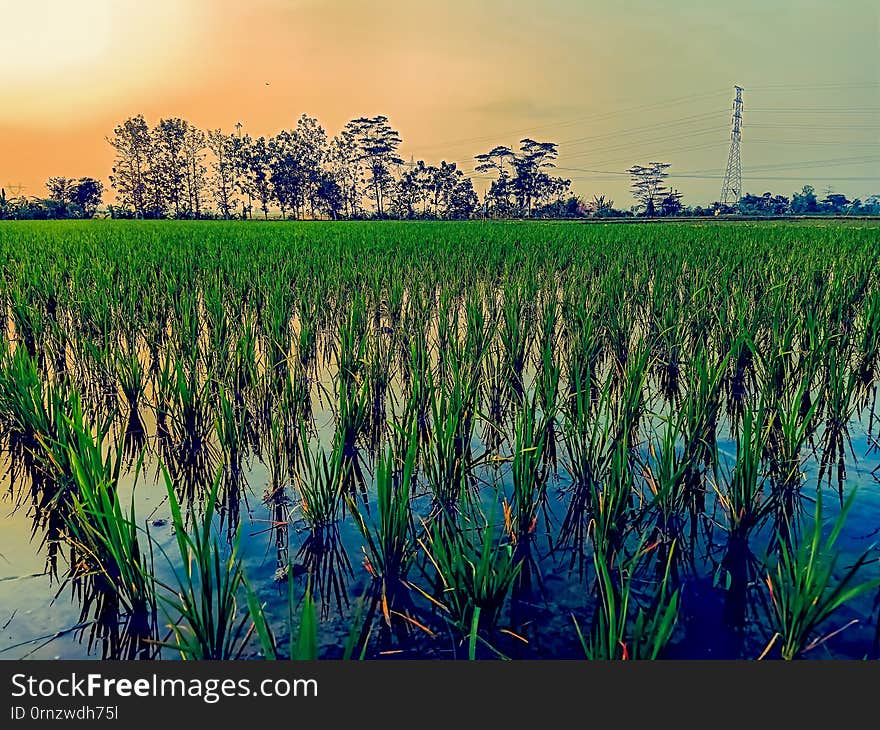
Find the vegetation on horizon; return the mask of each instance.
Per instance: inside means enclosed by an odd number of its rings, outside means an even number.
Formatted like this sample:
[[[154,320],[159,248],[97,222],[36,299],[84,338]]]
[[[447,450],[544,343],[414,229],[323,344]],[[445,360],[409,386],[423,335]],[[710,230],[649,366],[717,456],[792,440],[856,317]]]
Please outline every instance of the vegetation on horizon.
[[[779,194],[745,195],[734,205],[685,206],[682,193],[666,185],[670,163],[654,161],[614,173],[631,176],[634,205],[615,209],[614,201],[598,193],[588,200],[572,191],[571,180],[554,174],[560,144],[523,137],[518,148],[500,145],[475,156],[471,168],[444,160],[435,166],[420,159],[407,162],[399,154],[402,138],[385,116],[353,118],[331,139],[317,119],[303,114],[292,129],[282,130],[272,137],[253,137],[237,123],[232,133],[217,129],[203,131],[181,118],[160,119],[152,128],[141,114],[123,121],[107,140],[115,154],[109,179],[116,199],[105,211],[112,218],[235,219],[269,218],[294,219],[354,219],[585,218],[700,216],[731,214],[768,217],[783,215],[880,215],[880,196],[874,195],[863,201],[829,190],[821,201],[809,184],[790,198]],[[48,198],[9,198],[0,190],[0,219],[93,218],[102,200],[103,184],[91,178],[52,177],[47,181]],[[481,199],[474,186],[474,179],[487,182]]]

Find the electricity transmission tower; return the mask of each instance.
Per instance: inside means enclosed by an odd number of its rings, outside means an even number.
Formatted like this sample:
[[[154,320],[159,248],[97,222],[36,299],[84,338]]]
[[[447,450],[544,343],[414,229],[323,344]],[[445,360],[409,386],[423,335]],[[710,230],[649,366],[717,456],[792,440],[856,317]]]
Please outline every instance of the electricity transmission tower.
[[[739,86],[734,86],[736,93],[733,106],[731,141],[728,160],[721,193],[721,205],[735,205],[742,196],[741,132],[743,103],[742,98],[743,88]]]

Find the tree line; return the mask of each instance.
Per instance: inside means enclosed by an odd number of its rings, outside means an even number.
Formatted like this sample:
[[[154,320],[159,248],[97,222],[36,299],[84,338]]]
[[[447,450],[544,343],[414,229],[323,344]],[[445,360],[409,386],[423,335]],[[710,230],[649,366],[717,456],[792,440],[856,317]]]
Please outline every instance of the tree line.
[[[269,218],[270,210],[285,218],[418,218],[465,219],[479,212],[502,217],[540,215],[571,197],[570,182],[549,174],[558,153],[556,143],[523,139],[517,151],[502,146],[477,157],[475,171],[495,173],[490,189],[481,203],[470,178],[454,161],[431,165],[422,160],[406,163],[398,152],[403,139],[384,116],[353,118],[331,139],[316,118],[302,115],[293,129],[282,130],[272,137],[253,137],[237,125],[232,133],[217,129],[204,132],[183,119],[162,119],[151,128],[142,116],[133,117],[116,127],[108,141],[116,152],[111,181],[118,203],[112,210],[113,215],[149,218],[199,218],[211,214],[224,218]]]
[[[100,181],[90,177],[75,179],[64,177],[50,177],[46,184],[49,195],[45,198],[20,196],[11,198],[7,198],[5,189],[0,189],[0,218],[31,220],[38,219],[93,218],[102,202],[104,187]]]
[[[736,206],[685,206],[681,192],[667,185],[669,162],[637,163],[628,170],[634,204],[622,209],[602,194],[588,201],[572,193],[570,180],[554,175],[559,144],[524,137],[517,148],[499,145],[474,157],[473,171],[488,181],[484,195],[480,198],[469,175],[453,161],[432,165],[422,160],[406,162],[398,152],[403,139],[385,116],[353,118],[332,138],[316,119],[303,114],[292,129],[280,130],[276,135],[253,137],[238,123],[230,133],[219,129],[204,131],[182,118],[161,119],[152,127],[141,114],[124,120],[107,139],[115,154],[110,180],[116,201],[105,210],[113,218],[242,219],[280,217],[286,219],[465,219],[475,217],[511,218],[648,217],[730,214],[769,216],[791,214],[880,214],[880,195],[863,201],[830,192],[820,201],[810,185],[792,196],[745,194]],[[91,218],[102,204],[103,184],[94,178],[51,177],[47,183],[48,198],[8,198],[0,190],[0,218]]]

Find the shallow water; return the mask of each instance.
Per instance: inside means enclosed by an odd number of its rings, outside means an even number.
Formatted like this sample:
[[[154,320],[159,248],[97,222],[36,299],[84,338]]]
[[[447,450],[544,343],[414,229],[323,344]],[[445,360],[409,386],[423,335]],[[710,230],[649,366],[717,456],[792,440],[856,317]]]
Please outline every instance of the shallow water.
[[[46,571],[46,547],[40,545],[40,533],[32,537],[33,521],[26,504],[16,508],[9,496],[9,475],[4,482],[4,528],[0,534],[0,658],[80,658],[101,656],[100,641],[89,649],[87,629],[78,629],[79,610],[76,598]],[[717,569],[726,545],[726,534],[720,521],[708,541],[701,542],[690,564],[683,569],[681,615],[667,655],[671,658],[757,658],[772,634],[762,620],[748,620],[744,627],[728,626],[724,619],[726,591]],[[262,499],[271,485],[270,468],[251,455],[246,467],[245,507],[241,508],[240,550],[248,578],[257,588],[271,623],[283,633],[289,591],[286,580],[278,581],[278,569],[289,561],[294,565],[294,594],[302,597],[308,576],[298,572],[299,551],[310,531],[298,513],[292,488],[285,489],[286,503],[292,508],[285,526],[287,550],[279,549],[272,508]],[[592,589],[590,575],[581,576],[568,551],[550,550],[546,540],[537,540],[542,588],[516,604],[517,625],[530,643],[511,641],[504,649],[508,656],[528,658],[578,658],[583,656],[571,615],[587,621],[584,605]],[[855,459],[848,457],[845,492],[858,491],[841,539],[839,567],[845,567],[869,546],[880,541],[880,452],[866,433],[867,419],[850,423]],[[362,537],[348,514],[339,523],[340,549],[350,563],[350,573],[340,568],[345,592],[319,598],[321,656],[341,656],[359,596],[365,593],[371,579],[362,563]],[[169,578],[176,556],[171,513],[164,487],[154,463],[148,463],[135,481],[130,474],[120,482],[120,494],[125,505],[133,494],[136,513],[157,546],[155,568],[157,576]],[[830,630],[855,622],[806,657],[862,658],[876,655],[879,592],[866,593],[837,612]],[[415,634],[411,641],[374,647],[369,656],[434,656],[440,658],[462,654],[454,639],[434,642]],[[551,528],[561,523],[569,497],[570,478],[560,466],[548,482],[548,517]],[[483,468],[477,476],[484,482],[481,492],[485,511],[499,510],[494,490],[509,488],[510,466],[503,464],[495,468]],[[805,513],[812,514],[819,464],[812,454],[804,462],[803,500]],[[821,487],[827,525],[839,514],[840,501],[835,480]],[[757,560],[763,559],[772,529],[767,526],[753,535],[749,543]],[[750,578],[749,593],[756,601],[767,596],[762,573]],[[734,464],[737,442],[719,437],[718,451]],[[430,509],[430,494],[414,497],[413,511],[426,516]],[[316,422],[325,424],[320,436],[332,438],[332,413],[316,413]],[[416,575],[412,582],[430,587],[427,578]],[[372,475],[374,466],[365,452],[365,470]],[[705,512],[712,515],[715,506],[711,498]],[[162,656],[173,659],[175,653],[166,649]]]

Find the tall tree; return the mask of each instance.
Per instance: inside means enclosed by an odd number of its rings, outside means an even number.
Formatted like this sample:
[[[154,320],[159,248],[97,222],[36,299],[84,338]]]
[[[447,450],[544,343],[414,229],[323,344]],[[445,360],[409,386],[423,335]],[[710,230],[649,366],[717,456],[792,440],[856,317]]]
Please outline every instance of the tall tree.
[[[236,175],[234,155],[234,143],[232,137],[219,129],[208,131],[207,138],[207,144],[214,156],[214,160],[212,164],[212,181],[214,192],[214,196],[222,216],[226,219],[231,218],[233,210],[236,205]]]
[[[669,189],[662,198],[660,204],[660,213],[664,216],[674,216],[679,215],[683,211],[682,194],[674,189]]]
[[[418,209],[424,198],[424,191],[421,173],[425,168],[424,162],[420,160],[417,166],[413,166],[405,171],[398,180],[391,197],[391,209],[395,217],[405,219],[414,219],[419,213]],[[424,214],[424,209],[420,212]]]
[[[450,183],[444,190],[443,201],[440,216],[447,219],[466,219],[471,217],[476,210],[479,203],[479,199],[474,189],[472,180],[464,175],[461,170],[454,170]],[[451,167],[455,167],[454,162]]]
[[[299,195],[300,174],[292,132],[286,130],[282,130],[268,141],[270,180],[275,199],[281,211],[282,218],[286,217],[289,210],[296,216],[296,206]]]
[[[143,217],[146,207],[147,175],[149,171],[149,158],[151,154],[152,140],[149,128],[142,114],[128,119],[114,129],[113,137],[106,139],[116,152],[110,182],[122,207],[132,209],[136,216]]]
[[[635,165],[627,171],[631,177],[631,189],[638,206],[643,212],[645,216],[651,217],[657,215],[658,207],[661,201],[669,192],[664,183],[669,174],[665,171],[670,167],[670,163],[650,162],[647,166]]]
[[[520,150],[513,158],[512,162],[515,173],[512,185],[518,204],[521,215],[530,216],[535,203],[549,196],[556,180],[546,173],[546,169],[555,167],[555,161],[558,155],[558,144],[551,142],[540,142],[529,138],[525,138],[520,141]]]
[[[241,129],[242,125],[239,121],[236,125],[236,133],[231,136],[231,155],[234,167],[234,182],[236,190],[242,197],[241,205],[243,219],[252,217],[253,201],[256,194],[252,160],[254,152],[254,142],[250,135],[246,133],[242,136]]]
[[[178,118],[160,119],[153,131],[153,141],[156,151],[156,165],[159,181],[164,191],[164,195],[176,218],[180,218],[182,213],[186,208],[186,180],[188,169],[188,161],[185,154],[186,137],[190,126],[185,120]]]
[[[200,219],[202,212],[202,200],[206,183],[207,168],[204,162],[206,156],[205,151],[207,143],[205,133],[189,123],[183,138],[182,153],[185,165],[184,192],[188,215]]]
[[[157,128],[153,128],[150,132],[150,143],[146,150],[147,167],[144,175],[145,185],[145,216],[151,218],[164,218],[168,215],[169,195],[169,188],[165,176],[165,171],[162,164],[162,155],[157,138]]]
[[[829,192],[822,202],[822,211],[837,215],[847,212],[853,203],[845,195],[837,193]]]
[[[377,116],[370,118],[361,117],[353,121],[361,161],[363,162],[367,178],[366,182],[371,189],[377,216],[381,218],[384,214],[384,200],[393,181],[392,167],[404,163],[397,153],[402,140],[398,132],[389,125],[387,116]]]
[[[360,215],[362,208],[363,191],[362,184],[363,176],[361,156],[357,140],[357,126],[354,121],[350,121],[345,126],[329,143],[325,160],[331,175],[341,192],[343,214],[348,218],[354,218]]]
[[[266,138],[262,136],[254,140],[250,148],[248,157],[249,175],[252,184],[254,196],[259,203],[265,219],[268,219],[269,206],[274,194],[271,182],[270,150]]]
[[[512,169],[512,164],[515,154],[512,149],[506,146],[497,146],[488,152],[474,156],[477,163],[474,171],[494,174],[498,175],[492,182],[486,194],[486,206],[487,212],[496,217],[508,217],[512,211],[511,201],[512,191],[509,173]]]
[[[327,137],[325,131],[316,118],[303,114],[299,119],[292,135],[292,141],[300,178],[299,193],[300,191],[299,212],[300,217],[304,216],[306,206],[308,206],[310,215],[314,217],[317,207],[317,190],[322,178],[322,167],[326,154]]]
[[[477,162],[475,169],[480,172],[496,172],[500,177],[505,174],[504,162],[508,162],[508,166],[515,156],[514,152],[509,147],[503,146],[497,146],[488,152],[474,156],[474,158]]]
[[[343,192],[332,173],[326,171],[322,171],[318,182],[316,194],[317,211],[331,219],[336,220],[340,215],[344,206]]]
[[[456,163],[449,163],[442,161],[439,167],[429,167],[432,177],[430,185],[431,205],[433,213],[437,218],[459,218],[468,217],[476,207],[478,201],[470,178],[465,177],[462,171],[458,169]]]
[[[614,201],[604,195],[597,195],[599,194],[593,196],[593,198],[587,206],[588,212],[594,217],[606,217],[610,215],[614,208]]]

